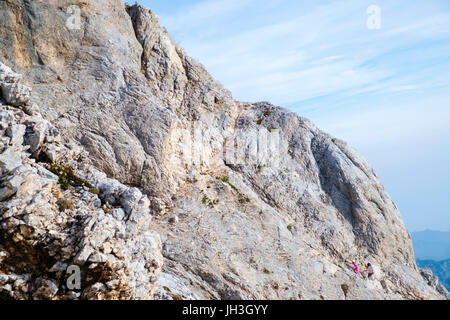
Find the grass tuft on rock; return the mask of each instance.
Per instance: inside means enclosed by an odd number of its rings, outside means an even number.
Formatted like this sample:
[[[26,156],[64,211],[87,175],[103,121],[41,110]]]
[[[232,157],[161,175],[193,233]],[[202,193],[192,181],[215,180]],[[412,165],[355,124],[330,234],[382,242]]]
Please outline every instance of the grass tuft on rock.
[[[74,174],[73,169],[69,167],[62,164],[50,164],[47,168],[48,170],[58,176],[60,185],[63,190],[68,190],[70,186],[81,187],[85,186],[95,191],[90,184],[86,181],[78,177]]]
[[[100,190],[96,188],[91,188],[90,187],[89,192],[93,194],[98,195],[100,194]]]
[[[219,203],[219,200],[218,199],[214,200],[209,199],[209,197],[205,195],[204,195],[202,199],[202,203],[208,206],[212,209]]]
[[[216,179],[221,181],[229,185],[232,189],[237,191],[237,189],[233,184],[229,182],[229,178],[227,176],[223,176],[221,177],[217,177]]]

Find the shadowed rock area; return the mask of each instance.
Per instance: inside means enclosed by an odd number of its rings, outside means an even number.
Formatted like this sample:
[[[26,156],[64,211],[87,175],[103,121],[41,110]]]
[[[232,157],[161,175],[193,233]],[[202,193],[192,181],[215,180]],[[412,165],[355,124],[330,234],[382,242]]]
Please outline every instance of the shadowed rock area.
[[[416,265],[410,237],[398,210],[369,164],[344,142],[322,132],[309,121],[289,111],[266,103],[237,103],[228,91],[171,39],[153,12],[139,5],[124,5],[121,0],[43,1],[8,0],[0,2],[0,283],[0,299],[405,299],[449,299],[449,294],[431,273],[422,271]],[[69,266],[77,266],[82,274],[80,287],[72,290],[67,284]],[[348,264],[357,260],[364,276],[357,276]],[[369,279],[362,265],[371,262],[376,274]]]

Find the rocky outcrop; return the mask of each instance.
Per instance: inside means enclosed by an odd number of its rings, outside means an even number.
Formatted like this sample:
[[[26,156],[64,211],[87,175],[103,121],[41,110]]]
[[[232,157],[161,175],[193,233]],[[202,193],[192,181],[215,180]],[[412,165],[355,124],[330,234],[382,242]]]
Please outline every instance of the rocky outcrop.
[[[185,298],[211,299],[436,299],[443,296],[427,285],[416,266],[410,240],[397,209],[369,165],[346,144],[321,132],[309,121],[289,112],[266,103],[253,104],[239,104],[241,112],[237,122],[235,142],[244,153],[227,157],[225,165],[212,174],[201,177],[189,190],[186,196],[178,198],[176,208],[168,217],[156,219],[162,222],[158,228],[163,240],[163,251],[166,261],[161,279],[163,284],[156,296],[163,298],[180,295]],[[377,272],[375,278],[356,277],[348,264],[352,259],[361,264],[371,262]],[[271,134],[277,142],[274,149],[258,152],[265,141],[270,147]]]
[[[423,268],[422,273],[427,280],[434,285],[435,285],[439,292],[445,292],[445,290],[441,287],[445,287],[448,291],[450,287],[450,259],[441,261],[425,260],[418,260],[417,263],[419,267]]]
[[[63,144],[57,130],[39,115],[27,115],[23,110],[6,105],[0,105],[1,132],[0,155],[0,297],[7,299],[151,299],[162,264],[161,245],[159,236],[151,232],[151,218],[148,198],[137,189],[129,188],[115,180],[110,179],[89,164],[80,146]],[[75,266],[80,273],[79,278],[84,287],[68,288],[69,269]],[[72,171],[82,178],[64,187],[62,180],[67,173]],[[2,79],[10,70],[0,65]],[[62,161],[64,166],[51,164]]]
[[[104,0],[100,1],[72,1],[63,6],[59,3],[13,1],[0,3],[1,30],[0,57],[5,63],[24,74],[34,89],[32,101],[40,106],[43,115],[59,128],[63,137],[69,140],[76,139],[88,150],[95,165],[110,176],[130,185],[142,187],[150,197],[154,211],[163,213],[173,206],[171,198],[182,186],[193,165],[188,163],[189,169],[177,170],[178,166],[186,163],[173,163],[172,158],[177,157],[175,147],[171,142],[179,131],[191,132],[193,119],[197,120],[196,136],[192,135],[192,140],[201,138],[214,140],[219,145],[222,133],[232,129],[234,122],[230,116],[235,106],[231,94],[209,75],[203,67],[185,54],[183,50],[174,44],[153,13],[142,7],[128,7],[126,11],[121,0]],[[67,23],[74,13],[67,9],[73,5],[80,12],[80,24],[68,28]],[[58,37],[52,34],[55,24],[59,26]],[[21,52],[12,56],[9,52]],[[17,41],[19,33],[22,41]]]
[[[34,299],[271,299],[443,299],[449,296],[416,267],[410,239],[398,210],[369,164],[345,143],[322,132],[306,119],[269,103],[240,103],[172,40],[153,12],[139,5],[125,5],[119,0],[51,2],[13,0],[0,2],[0,58],[6,65],[0,65],[3,106],[0,115],[3,149],[0,155],[1,185],[0,295],[7,298]],[[348,265],[350,261],[370,262],[377,273],[370,279],[356,276]],[[80,291],[67,288],[67,269],[78,265],[82,275]]]

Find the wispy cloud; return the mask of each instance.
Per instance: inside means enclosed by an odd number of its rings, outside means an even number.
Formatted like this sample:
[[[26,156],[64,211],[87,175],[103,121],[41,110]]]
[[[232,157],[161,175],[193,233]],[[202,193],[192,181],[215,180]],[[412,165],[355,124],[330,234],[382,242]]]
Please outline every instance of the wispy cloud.
[[[196,2],[189,6],[182,6],[172,15],[165,17],[164,22],[175,32],[179,32],[187,29],[187,25],[191,29],[198,27],[204,31],[208,31],[209,29],[204,27],[209,24],[216,23],[225,17],[245,9],[248,6],[257,2],[256,0],[205,0]]]
[[[367,30],[365,22],[367,18],[365,9],[371,3],[359,0],[358,4],[339,1],[319,1],[317,5],[306,4],[295,1],[223,1],[215,0],[198,3],[162,20],[170,30],[188,29],[189,33],[183,31],[179,40],[193,56],[202,61],[214,75],[232,90],[238,100],[270,100],[278,104],[288,104],[352,88],[359,93],[369,84],[375,86],[388,77],[397,75],[399,82],[389,81],[389,85],[397,89],[419,84],[405,84],[405,62],[400,61],[395,65],[390,65],[389,60],[403,57],[403,53],[395,54],[414,44],[420,47],[421,38],[441,32],[446,40],[450,36],[445,30],[446,22],[450,21],[449,13],[442,13],[431,5],[413,6],[415,16],[401,14],[399,18],[396,13],[411,10],[411,4],[403,0],[403,6],[383,3],[382,10],[384,27],[379,32]],[[249,20],[256,11],[253,25],[236,18],[224,19],[224,17],[246,16]],[[431,15],[424,16],[421,10],[429,10]],[[443,59],[448,58],[449,54],[440,54]],[[233,25],[223,25],[228,22],[238,22]],[[410,72],[417,73],[417,69]],[[436,48],[435,53],[441,49]]]

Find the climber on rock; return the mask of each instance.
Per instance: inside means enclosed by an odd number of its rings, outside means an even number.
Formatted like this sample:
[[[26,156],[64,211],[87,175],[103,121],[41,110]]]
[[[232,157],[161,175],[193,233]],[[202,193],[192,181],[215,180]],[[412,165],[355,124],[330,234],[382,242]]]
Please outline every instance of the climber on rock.
[[[369,263],[368,262],[365,266],[368,271],[368,276],[369,280],[374,274],[374,271],[372,265]]]
[[[353,267],[352,268],[355,273],[360,276],[361,276],[361,273],[360,273],[358,264],[356,262],[352,262]]]

